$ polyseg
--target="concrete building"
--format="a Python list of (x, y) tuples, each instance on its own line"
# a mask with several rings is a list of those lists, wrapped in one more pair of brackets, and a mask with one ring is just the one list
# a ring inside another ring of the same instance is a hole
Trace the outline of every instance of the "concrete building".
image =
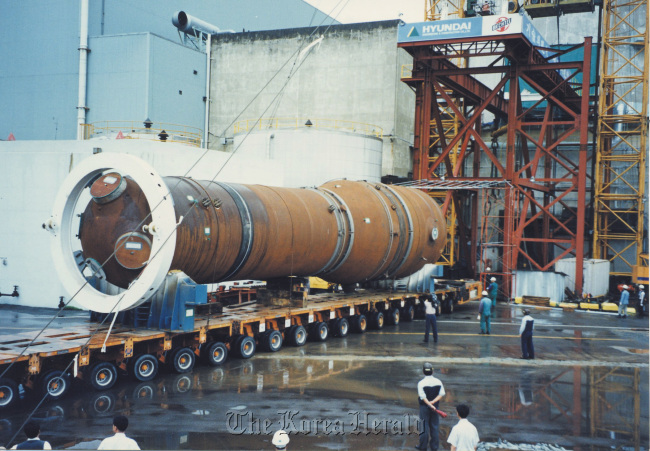
[[(413, 141), (414, 95), (410, 88), (400, 81), (401, 67), (412, 63), (411, 57), (396, 45), (397, 28), (401, 25), (399, 20), (368, 23), (330, 26), (327, 30), (306, 28), (214, 35), (212, 47), (211, 106), (209, 124), (210, 137), (209, 148), (231, 151), (235, 135), (255, 130), (270, 135), (279, 128), (304, 129), (307, 120), (316, 128), (359, 132), (382, 137), (383, 143), (381, 175), (408, 176), (412, 166), (410, 147)], [(323, 40), (310, 47), (322, 34)], [(314, 135), (315, 140), (323, 140), (323, 135)]]
[[(279, 3), (255, 0), (242, 4), (225, 1), (200, 2), (188, 0), (161, 0), (154, 3), (124, 0), (88, 1), (88, 58), (87, 93), (85, 105), (86, 121), (133, 121), (139, 124), (148, 118), (155, 123), (167, 122), (203, 129), (203, 123), (206, 69), (205, 57), (197, 49), (181, 45), (178, 31), (170, 22), (175, 11), (183, 10), (224, 30), (253, 30), (278, 29), (333, 22), (328, 17), (302, 0), (283, 0)], [(18, 140), (49, 140), (74, 139), (77, 135), (77, 112), (79, 104), (80, 68), (80, 38), (81, 6), (86, 0), (62, 0), (54, 2), (43, 0), (9, 0), (2, 3), (1, 51), (3, 66), (0, 74), (0, 139), (7, 139), (11, 132)]]

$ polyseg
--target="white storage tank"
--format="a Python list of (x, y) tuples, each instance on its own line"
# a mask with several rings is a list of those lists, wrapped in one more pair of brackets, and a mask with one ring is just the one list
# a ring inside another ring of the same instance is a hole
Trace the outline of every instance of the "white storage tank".
[[(610, 261), (601, 259), (584, 259), (583, 264), (583, 293), (592, 296), (601, 296), (607, 294), (609, 289)], [(555, 265), (555, 271), (560, 272), (565, 274), (565, 286), (574, 292), (575, 287), (576, 258), (568, 258), (557, 261)]]
[(280, 164), (283, 168), (285, 187), (317, 186), (332, 179), (345, 178), (351, 180), (365, 180), (369, 182), (381, 182), (382, 147), (381, 130), (375, 132), (373, 128), (362, 128), (359, 132), (352, 128), (329, 129), (324, 127), (306, 126), (299, 122), (295, 127), (259, 128), (249, 131), (244, 129), (234, 135), (233, 149), (249, 158), (269, 159)]

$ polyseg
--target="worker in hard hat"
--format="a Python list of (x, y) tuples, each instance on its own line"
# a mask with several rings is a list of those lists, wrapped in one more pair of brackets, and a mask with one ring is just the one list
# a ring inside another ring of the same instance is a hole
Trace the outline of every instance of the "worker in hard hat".
[(637, 313), (638, 317), (643, 317), (644, 313), (644, 305), (645, 297), (644, 284), (643, 286), (642, 284), (638, 286), (638, 302)]
[(627, 309), (629, 302), (629, 288), (627, 285), (623, 285), (619, 302), (618, 314), (618, 318), (624, 317), (625, 319), (627, 316)]
[(437, 450), (439, 443), (439, 418), (436, 409), (438, 409), (440, 400), (445, 394), (444, 386), (441, 381), (433, 376), (433, 365), (429, 363), (424, 363), (423, 368), (424, 378), (420, 380), (417, 386), (419, 406), (419, 417), (421, 421), (419, 440), (419, 444), (414, 448), (425, 451), (430, 447), (433, 450)]
[(534, 325), (534, 321), (530, 314), (530, 310), (524, 308), (523, 312), (523, 316), (520, 327), (519, 332), (521, 339), (522, 359), (534, 359), (533, 333)]
[(275, 433), (272, 439), (272, 443), (276, 448), (278, 450), (285, 450), (287, 445), (290, 441), (288, 434), (283, 430), (279, 430), (275, 432)]
[(498, 289), (498, 285), (496, 282), (497, 279), (495, 277), (491, 277), (489, 282), (491, 282), (487, 288), (488, 293), (492, 303), (492, 311), (494, 312), (496, 308), (496, 304)]
[(479, 315), (481, 331), (480, 334), (490, 334), (490, 324), (491, 310), (492, 302), (488, 295), (488, 292), (484, 290), (482, 293), (482, 298), (479, 305)]

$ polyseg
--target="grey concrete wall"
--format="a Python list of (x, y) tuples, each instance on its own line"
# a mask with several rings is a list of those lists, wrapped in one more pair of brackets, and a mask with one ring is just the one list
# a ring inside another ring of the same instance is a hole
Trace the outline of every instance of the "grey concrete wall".
[[(223, 145), (221, 139), (234, 137), (233, 123), (242, 120), (256, 120), (260, 118), (295, 118), (334, 119), (373, 124), (382, 128), (384, 135), (383, 166), (382, 174), (406, 176), (412, 167), (409, 147), (412, 143), (415, 98), (413, 92), (400, 81), (401, 64), (410, 64), (410, 56), (397, 47), (397, 20), (364, 24), (339, 25), (320, 31), (309, 28), (214, 36), (212, 51), (211, 106), (209, 125), (211, 136), (209, 148), (230, 150), (230, 144)], [(301, 58), (300, 52), (316, 39), (324, 32), (324, 40)]]

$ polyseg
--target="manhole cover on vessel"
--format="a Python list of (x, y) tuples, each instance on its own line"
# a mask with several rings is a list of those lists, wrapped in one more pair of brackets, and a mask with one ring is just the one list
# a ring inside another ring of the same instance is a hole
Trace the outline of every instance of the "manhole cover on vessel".
[(116, 259), (120, 265), (127, 269), (139, 269), (144, 267), (150, 256), (151, 250), (151, 241), (145, 235), (135, 232), (131, 232), (123, 235), (117, 240), (115, 247), (115, 255)]
[(103, 204), (110, 202), (120, 196), (126, 188), (126, 181), (118, 172), (111, 172), (100, 177), (91, 185), (90, 193), (93, 199), (96, 203)]

